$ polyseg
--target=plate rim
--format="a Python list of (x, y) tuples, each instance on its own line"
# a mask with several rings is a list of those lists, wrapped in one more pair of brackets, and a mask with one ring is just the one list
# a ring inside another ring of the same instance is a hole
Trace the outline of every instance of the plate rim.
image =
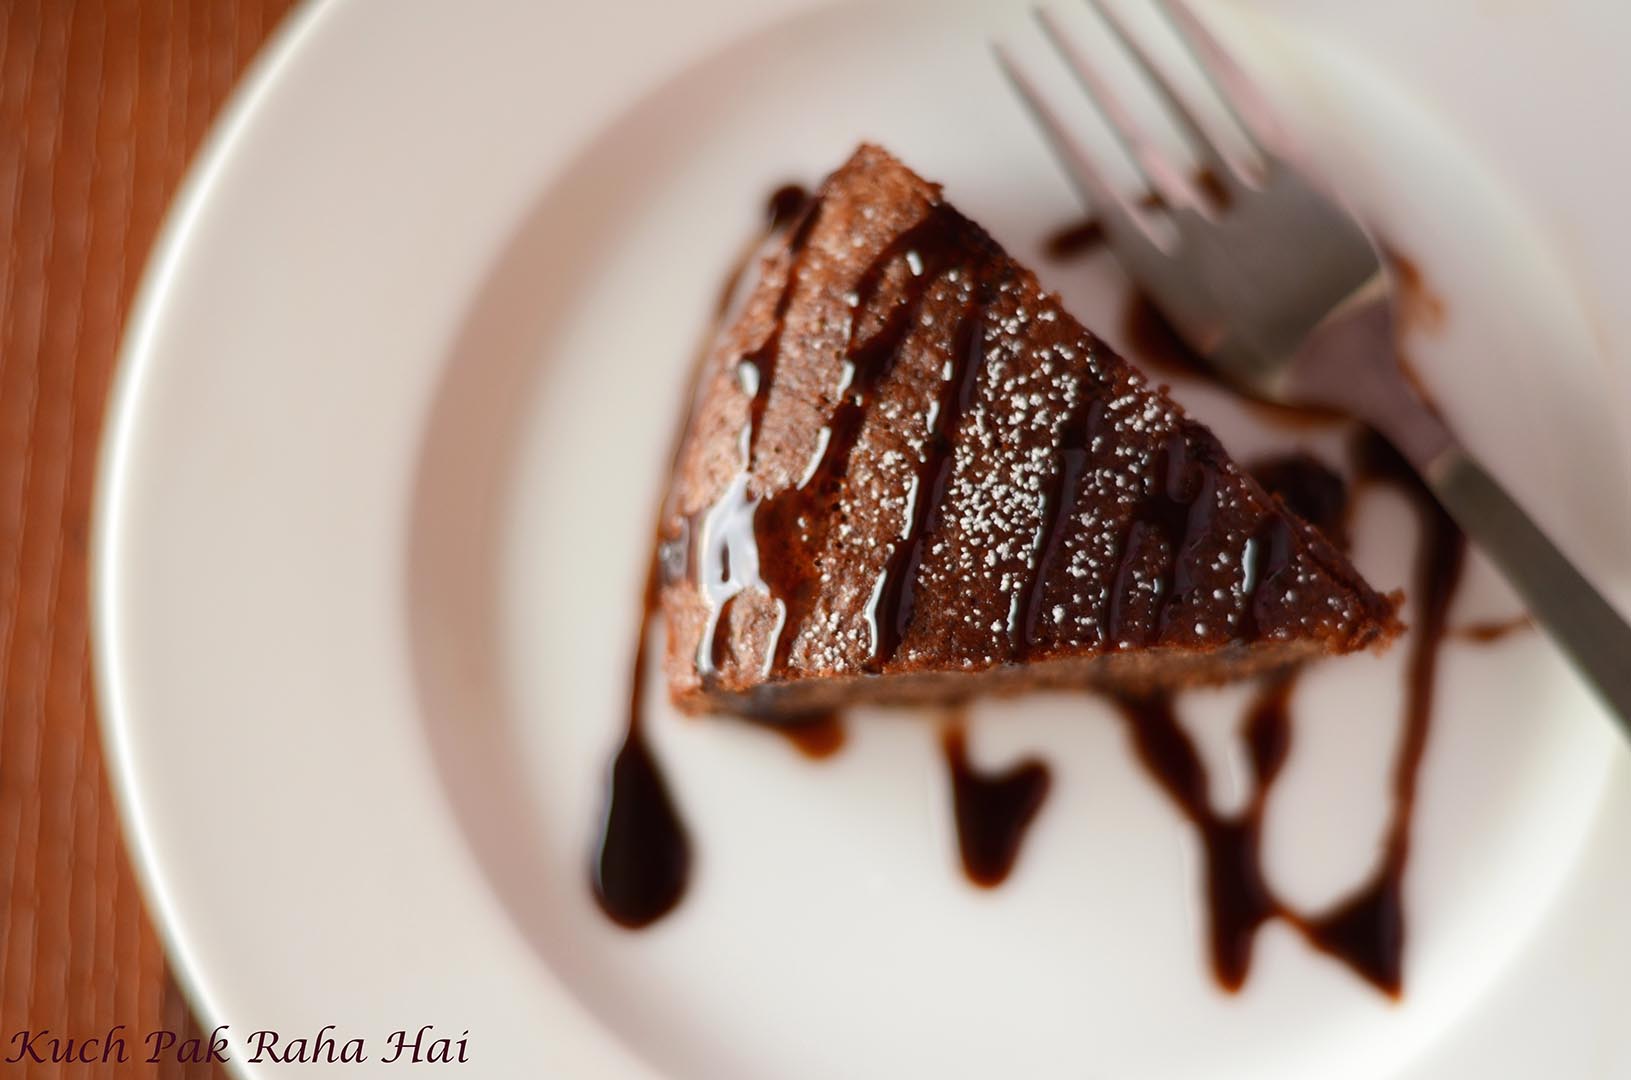
[[(327, 15), (346, 0), (306, 0), (290, 9), (249, 61), (188, 163), (165, 211), (141, 272), (117, 346), (94, 469), (88, 554), (89, 641), (97, 727), (121, 835), (146, 915), (164, 950), (167, 968), (200, 1023), (212, 1023), (221, 1012), (205, 988), (200, 962), (183, 933), (150, 836), (133, 759), (132, 730), (123, 702), (116, 626), (118, 521), (115, 511), (128, 463), (128, 446), (140, 419), (141, 395), (172, 284), (187, 253), (188, 244), (237, 145), (246, 135), (307, 40), (318, 33)], [(229, 1070), (247, 1076), (235, 1058)]]

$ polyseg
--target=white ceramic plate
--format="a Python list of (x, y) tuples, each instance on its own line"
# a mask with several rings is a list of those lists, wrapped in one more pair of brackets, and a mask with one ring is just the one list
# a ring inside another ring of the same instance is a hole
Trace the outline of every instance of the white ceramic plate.
[[(1006, 887), (978, 893), (958, 875), (933, 725), (856, 716), (843, 754), (821, 766), (742, 726), (682, 722), (653, 702), (653, 734), (700, 847), (691, 893), (673, 917), (643, 935), (613, 929), (591, 903), (585, 872), (604, 765), (616, 741), (643, 549), (689, 356), (724, 267), (775, 181), (820, 177), (865, 136), (896, 149), (1113, 338), (1120, 287), (1109, 264), (1045, 265), (1040, 239), (1074, 212), (1070, 192), (992, 69), (983, 40), (997, 31), (1037, 48), (1019, 3), (559, 3), (329, 0), (297, 15), (245, 85), (180, 200), (132, 323), (104, 459), (96, 546), (99, 682), (108, 740), (138, 865), (169, 944), (206, 1020), (250, 1031), (366, 1038), (376, 1068), (391, 1030), (467, 1038), (471, 1075), (1296, 1077), (1619, 1076), (1631, 1072), (1631, 954), (1630, 761), (1606, 723), (1538, 634), (1446, 650), (1410, 869), (1406, 995), (1394, 1005), (1275, 926), (1264, 932), (1245, 993), (1218, 992), (1205, 968), (1193, 840), (1161, 794), (1132, 766), (1121, 727), (1092, 699), (1048, 698), (978, 708), (972, 749), (986, 763), (1039, 751), (1055, 766), (1056, 787)], [(1631, 80), (1614, 47), (1631, 29), (1621, 5), (1262, 0), (1207, 12), (1252, 60), (1315, 156), (1422, 267), (1447, 306), (1443, 325), (1410, 341), (1413, 360), (1468, 439), (1621, 601), (1631, 580), (1625, 406), (1631, 343), (1626, 214), (1611, 204), (1631, 183), (1631, 151), (1607, 135), (1605, 102), (1631, 103)], [(1269, 813), (1268, 866), (1289, 897), (1315, 907), (1353, 886), (1374, 858), (1398, 722), (1402, 651), (1324, 666), (1299, 690), (1297, 748)], [(1382, 588), (1405, 585), (1415, 538), (1402, 502), (1380, 493), (1365, 508), (1356, 557)], [(1175, 392), (1243, 455), (1299, 440), (1331, 455), (1333, 436), (1276, 430), (1221, 393), (1186, 383)], [(1231, 802), (1231, 728), (1242, 690), (1187, 698), (1184, 712)], [(1474, 559), (1454, 620), (1510, 613), (1511, 595)]]

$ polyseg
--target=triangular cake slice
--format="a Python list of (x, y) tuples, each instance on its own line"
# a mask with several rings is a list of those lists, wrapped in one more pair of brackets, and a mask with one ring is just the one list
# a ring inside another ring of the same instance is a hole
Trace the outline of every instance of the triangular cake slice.
[(704, 360), (660, 529), (660, 596), (668, 627), (667, 674), (679, 705), (780, 719), (852, 703), (934, 701), (1037, 686), (1094, 686), (1131, 692), (1232, 679), (1311, 657), (1356, 651), (1396, 636), (1395, 602), (1372, 590), (1336, 548), (1234, 465), (1214, 436), (1081, 325), (981, 229), (943, 201), (939, 190), (876, 147), (864, 146), (827, 181), (764, 257), (759, 278)]

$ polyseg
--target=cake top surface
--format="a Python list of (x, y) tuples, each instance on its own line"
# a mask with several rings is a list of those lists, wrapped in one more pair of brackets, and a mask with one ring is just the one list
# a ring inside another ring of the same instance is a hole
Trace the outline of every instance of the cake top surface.
[(705, 360), (662, 525), (665, 605), (670, 617), (670, 676), (733, 689), (806, 677), (922, 671), (972, 671), (1054, 657), (1168, 648), (1198, 650), (1302, 638), (1344, 652), (1396, 633), (1392, 603), (1367, 586), (1338, 550), (1233, 464), (1213, 435), (1079, 323), (987, 234), (941, 199), (941, 192), (877, 147), (864, 146), (830, 178), (766, 251), (759, 277)]

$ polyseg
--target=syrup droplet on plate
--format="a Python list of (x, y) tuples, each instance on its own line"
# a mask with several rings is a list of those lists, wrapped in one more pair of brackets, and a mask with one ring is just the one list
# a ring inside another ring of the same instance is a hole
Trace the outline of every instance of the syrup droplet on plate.
[(970, 882), (987, 889), (1000, 884), (1011, 874), (1027, 831), (1042, 807), (1052, 782), (1048, 767), (1036, 759), (1026, 759), (998, 772), (983, 771), (972, 765), (968, 756), (966, 726), (960, 715), (943, 729), (942, 748), (951, 780), (954, 813), (962, 865)]

